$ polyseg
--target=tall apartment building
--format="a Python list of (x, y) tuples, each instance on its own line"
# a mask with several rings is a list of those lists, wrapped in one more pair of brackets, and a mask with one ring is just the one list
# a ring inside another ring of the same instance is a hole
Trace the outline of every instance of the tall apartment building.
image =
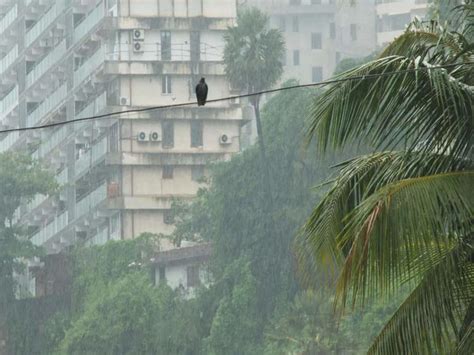
[(242, 0), (239, 4), (256, 6), (267, 12), (270, 16), (272, 27), (278, 28), (283, 32), (286, 44), (287, 53), (283, 59), (284, 67), (284, 79), (296, 78), (302, 83), (316, 82), (327, 79), (332, 76), (337, 65), (344, 58), (362, 58), (368, 56), (402, 33), (406, 25), (413, 20), (415, 16), (425, 17), (428, 7), (428, 0), (272, 0)]
[(256, 6), (267, 12), (270, 16), (272, 26), (280, 29), (283, 33), (286, 44), (286, 54), (283, 59), (284, 67), (284, 79), (293, 78), (299, 79), (301, 83), (317, 82), (331, 77), (339, 61), (345, 58), (366, 56), (374, 50), (375, 44), (375, 21), (367, 21), (367, 17), (374, 19), (374, 11), (373, 0), (359, 0), (354, 3), (331, 0), (249, 0), (241, 3)]
[[(234, 0), (158, 0), (2, 0), (0, 10), (0, 124), (2, 128), (30, 127), (114, 112), (195, 101), (194, 88), (200, 77), (205, 77), (209, 87), (209, 99), (230, 96), (229, 87), (224, 74), (223, 61), (224, 31), (235, 23), (236, 5)], [(194, 106), (136, 112), (57, 126), (52, 128), (11, 133), (0, 137), (0, 151), (21, 150), (46, 163), (55, 174), (61, 188), (56, 196), (39, 196), (29, 203), (21, 206), (16, 214), (16, 222), (29, 226), (32, 243), (45, 247), (48, 253), (56, 253), (79, 241), (91, 244), (136, 237), (144, 232), (169, 234), (173, 228), (173, 217), (170, 211), (173, 198), (192, 198), (206, 176), (208, 163), (228, 158), (240, 150), (240, 128), (243, 121), (239, 102), (224, 101), (200, 107)]]
[(393, 39), (398, 36), (401, 35), (407, 24), (411, 22), (416, 17), (423, 19), (427, 14), (429, 6), (429, 0), (376, 0), (377, 32), (377, 44), (380, 48), (384, 46)]

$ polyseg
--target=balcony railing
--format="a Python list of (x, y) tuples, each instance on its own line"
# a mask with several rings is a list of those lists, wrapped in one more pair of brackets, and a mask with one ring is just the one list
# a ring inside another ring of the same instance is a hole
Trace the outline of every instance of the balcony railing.
[(3, 75), (8, 68), (15, 62), (18, 57), (18, 45), (15, 45), (0, 61), (0, 75)]
[(68, 180), (67, 179), (67, 168), (64, 168), (56, 177), (57, 183), (61, 185), (62, 186), (66, 184)]
[(31, 45), (55, 20), (62, 12), (64, 10), (65, 6), (64, 0), (58, 0), (54, 4), (40, 19), (26, 34), (25, 39), (25, 44), (27, 47)]
[(38, 157), (41, 158), (45, 157), (50, 151), (60, 144), (63, 140), (67, 138), (68, 134), (68, 127), (66, 126), (62, 126), (61, 128), (56, 131), (49, 137), (42, 142), (38, 148)]
[(108, 240), (108, 232), (107, 228), (105, 228), (99, 232), (94, 236), (87, 240), (86, 245), (90, 246), (95, 245), (101, 245), (105, 244)]
[(15, 107), (18, 105), (18, 86), (15, 86), (4, 98), (0, 103), (0, 121)]
[(80, 67), (74, 73), (74, 84), (76, 87), (81, 83), (95, 71), (100, 65), (104, 63), (105, 57), (105, 47), (101, 47)]
[(73, 38), (74, 43), (77, 43), (81, 39), (94, 27), (105, 17), (105, 8), (102, 0), (93, 11), (89, 13), (89, 15), (75, 28)]
[(68, 216), (67, 212), (64, 212), (53, 220), (53, 221), (44, 228), (43, 228), (31, 238), (31, 242), (35, 245), (40, 246), (47, 242), (49, 240), (55, 235), (64, 229), (68, 224)]
[(14, 22), (17, 17), (18, 10), (18, 6), (16, 3), (5, 15), (0, 21), (0, 34), (4, 34), (2, 33)]
[(107, 152), (107, 138), (105, 137), (100, 140), (100, 141), (93, 145), (91, 149), (83, 154), (75, 163), (75, 168), (76, 176), (80, 175), (91, 167), (104, 157)]
[(60, 44), (53, 49), (43, 60), (41, 60), (27, 76), (27, 86), (30, 86), (37, 80), (53, 66), (66, 52), (66, 43), (64, 39)]
[(27, 118), (27, 126), (30, 127), (34, 126), (38, 123), (49, 113), (54, 109), (66, 98), (67, 94), (67, 88), (66, 84), (64, 84), (60, 87), (51, 95), (36, 108)]
[(2, 153), (8, 150), (10, 150), (13, 145), (19, 138), (19, 132), (17, 131), (13, 132), (11, 132), (7, 134), (7, 135), (4, 139), (0, 141), (0, 153)]
[(48, 195), (38, 194), (34, 197), (34, 199), (29, 202), (25, 207), (25, 212), (23, 213), (28, 213), (34, 210), (48, 198)]
[(79, 218), (83, 216), (94, 209), (102, 202), (107, 198), (107, 185), (104, 183), (85, 197), (79, 201), (76, 205), (76, 218)]

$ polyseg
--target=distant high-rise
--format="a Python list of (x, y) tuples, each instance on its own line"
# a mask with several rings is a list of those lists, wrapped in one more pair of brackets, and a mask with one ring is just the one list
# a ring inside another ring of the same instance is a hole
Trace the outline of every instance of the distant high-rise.
[[(236, 5), (235, 0), (167, 0), (153, 1), (131, 0), (2, 0), (0, 12), (0, 124), (2, 128), (31, 127), (118, 111), (195, 101), (194, 87), (202, 76), (209, 83), (209, 99), (228, 96), (230, 90), (225, 76), (223, 63), (224, 31), (235, 23)], [(16, 221), (30, 227), (32, 243), (46, 247), (47, 253), (56, 253), (79, 241), (90, 244), (135, 237), (144, 232), (169, 234), (173, 228), (173, 217), (170, 211), (173, 198), (193, 198), (206, 173), (206, 163), (226, 159), (240, 150), (241, 109), (237, 102), (208, 103), (205, 107), (189, 106), (174, 109), (142, 111), (44, 129), (11, 133), (0, 137), (0, 151), (21, 150), (46, 163), (55, 174), (62, 187), (57, 196), (40, 196), (17, 210)]]
[(416, 16), (423, 17), (426, 13), (428, 5), (426, 0), (359, 0), (355, 1), (343, 0), (249, 0), (240, 2), (241, 6), (254, 5), (267, 12), (270, 16), (272, 26), (279, 29), (283, 32), (286, 43), (286, 55), (282, 59), (285, 71), (283, 79), (296, 78), (302, 83), (317, 82), (331, 77), (338, 63), (344, 58), (361, 58), (366, 57), (401, 33), (407, 24)]

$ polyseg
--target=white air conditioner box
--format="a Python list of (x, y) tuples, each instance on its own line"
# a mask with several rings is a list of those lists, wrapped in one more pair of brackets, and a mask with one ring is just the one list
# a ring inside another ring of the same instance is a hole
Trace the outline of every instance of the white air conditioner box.
[(140, 131), (139, 133), (138, 131), (137, 140), (139, 142), (145, 142), (149, 140), (149, 136), (146, 132), (142, 131)]
[(227, 134), (222, 134), (219, 138), (219, 143), (222, 145), (228, 145), (232, 143), (232, 138)]
[(150, 132), (149, 136), (149, 140), (153, 142), (158, 142), (160, 141), (160, 137), (158, 133), (159, 132), (153, 131), (151, 132)]

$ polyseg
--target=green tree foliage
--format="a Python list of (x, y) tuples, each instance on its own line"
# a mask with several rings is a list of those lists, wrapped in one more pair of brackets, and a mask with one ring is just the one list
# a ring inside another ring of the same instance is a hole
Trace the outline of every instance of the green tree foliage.
[[(237, 15), (237, 26), (228, 28), (225, 38), (224, 61), (226, 74), (232, 86), (248, 93), (254, 93), (271, 87), (277, 83), (283, 72), (283, 66), (281, 60), (285, 52), (284, 41), (281, 32), (275, 29), (268, 29), (269, 17), (258, 9), (253, 7), (249, 8), (243, 7)], [(257, 130), (261, 152), (261, 164), (266, 164), (264, 134), (260, 117), (260, 95), (251, 96), (250, 100), (255, 110)], [(264, 176), (267, 180), (268, 171), (264, 170)]]
[(389, 305), (380, 303), (368, 308), (340, 319), (334, 314), (333, 302), (334, 298), (328, 289), (320, 289), (315, 291), (309, 290), (299, 292), (291, 304), (285, 305), (284, 310), (279, 312), (274, 321), (267, 327), (265, 337), (265, 354), (272, 355), (297, 354), (320, 355), (329, 354), (361, 354), (365, 353), (371, 341), (381, 329), (385, 321), (392, 313), (396, 306), (395, 302)]
[(29, 241), (25, 239), (26, 229), (13, 225), (13, 216), (22, 201), (29, 202), (38, 194), (47, 194), (53, 192), (57, 186), (53, 176), (37, 162), (32, 160), (29, 156), (14, 152), (0, 153), (0, 196), (1, 200), (0, 207), (0, 327), (8, 320), (12, 323), (12, 305), (14, 301), (15, 287), (13, 276), (13, 271), (21, 271), (23, 264), (19, 262), (20, 258), (26, 258), (37, 255), (41, 252)]
[[(410, 285), (411, 291), (375, 340), (370, 351), (375, 354), (426, 353), (463, 353), (468, 347), (473, 320), (474, 280), (472, 216), (474, 212), (474, 163), (472, 159), (472, 148), (474, 105), (474, 66), (467, 64), (474, 56), (473, 45), (464, 34), (471, 29), (467, 19), (458, 32), (449, 32), (443, 28), (416, 21), (384, 50), (380, 58), (340, 75), (345, 77), (415, 69), (419, 71), (382, 76), (372, 80), (342, 82), (332, 86), (320, 97), (314, 101), (309, 136), (317, 138), (321, 149), (342, 147), (362, 139), (383, 151), (365, 155), (342, 164), (342, 169), (325, 198), (314, 210), (297, 242), (299, 258), (307, 280), (311, 279), (312, 268), (318, 259), (330, 260), (336, 270), (340, 267), (337, 285), (337, 303), (343, 308), (348, 304), (363, 303), (372, 297), (394, 295), (402, 284)], [(465, 5), (463, 19), (472, 16), (474, 9)], [(434, 66), (458, 64), (444, 69), (429, 69)]]
[(249, 93), (257, 92), (268, 88), (276, 84), (283, 72), (283, 68), (281, 60), (284, 53), (284, 43), (282, 35), (277, 29), (268, 29), (269, 21), (269, 17), (258, 9), (254, 8), (240, 8), (237, 18), (237, 27), (229, 27), (225, 38), (226, 44), (224, 52), (224, 60), (226, 67), (226, 74), (233, 86)]

